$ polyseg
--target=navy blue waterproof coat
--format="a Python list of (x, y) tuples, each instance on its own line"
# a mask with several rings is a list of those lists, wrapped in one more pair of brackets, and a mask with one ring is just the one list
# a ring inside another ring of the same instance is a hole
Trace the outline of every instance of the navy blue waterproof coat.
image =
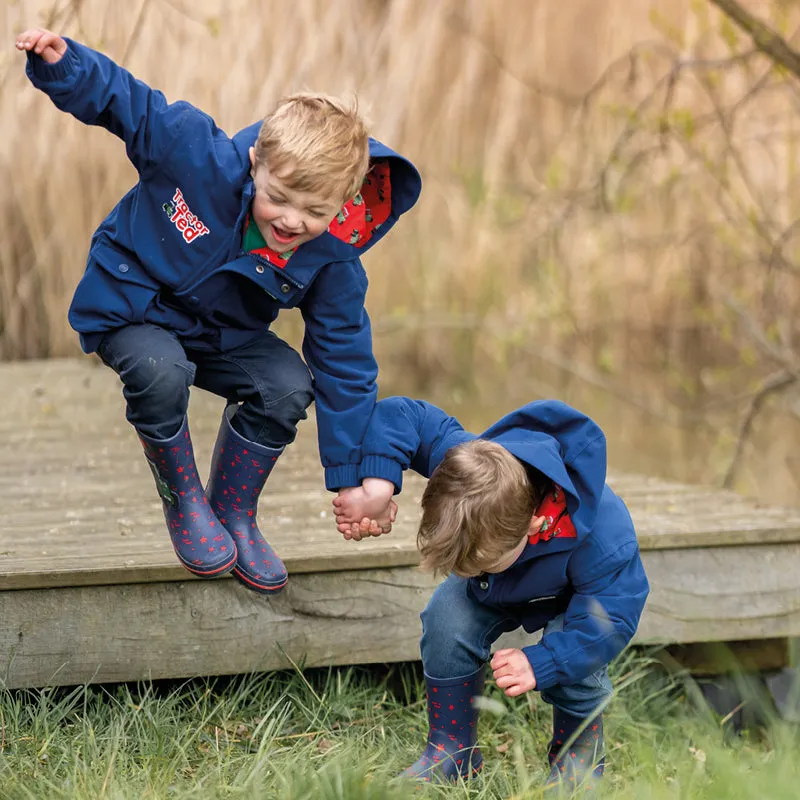
[(254, 193), (248, 150), (255, 143), (260, 122), (229, 138), (206, 114), (186, 102), (168, 103), (161, 92), (151, 89), (102, 54), (68, 39), (68, 49), (60, 61), (51, 65), (29, 52), (26, 72), (35, 86), (49, 95), (55, 105), (85, 123), (105, 127), (124, 141), (129, 158), (139, 173), (139, 181), (112, 210), (93, 235), (85, 274), (77, 287), (69, 312), (70, 325), (79, 333), (83, 350), (93, 353), (105, 332), (128, 324), (151, 323), (170, 329), (190, 345), (228, 351), (263, 333), (284, 308), (299, 307), (305, 322), (303, 354), (314, 378), (321, 457), (329, 490), (355, 485), (362, 437), (377, 396), (377, 365), (373, 355), (370, 323), (364, 305), (368, 281), (358, 255), (373, 246), (417, 200), (422, 183), (414, 166), (377, 141), (370, 140), (371, 157), (389, 162), (392, 209), (380, 229), (360, 248), (327, 233), (300, 246), (283, 269), (242, 250), (243, 227)]
[[(624, 503), (606, 484), (606, 444), (603, 432), (591, 419), (560, 401), (535, 401), (508, 415), (479, 436), (500, 444), (523, 462), (535, 467), (565, 491), (567, 508), (577, 536), (529, 542), (515, 563), (503, 572), (470, 578), (467, 589), (476, 601), (507, 610), (529, 633), (541, 629), (551, 618), (564, 613), (563, 631), (548, 633), (538, 643), (524, 648), (540, 690), (575, 683), (610, 662), (625, 647), (636, 631), (649, 590), (632, 521)], [(428, 478), (450, 448), (479, 437), (464, 430), (458, 421), (432, 404), (403, 397), (391, 397), (377, 403), (364, 440), (360, 478), (377, 477), (392, 481), (400, 492), (403, 470), (410, 468)]]

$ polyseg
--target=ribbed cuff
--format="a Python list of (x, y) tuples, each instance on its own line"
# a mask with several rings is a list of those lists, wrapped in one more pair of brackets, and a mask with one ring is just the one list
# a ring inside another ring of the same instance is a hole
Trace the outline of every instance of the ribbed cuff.
[(64, 81), (76, 73), (80, 65), (80, 57), (77, 51), (79, 45), (70, 39), (64, 38), (68, 45), (67, 50), (60, 60), (53, 64), (49, 64), (40, 56), (31, 51), (27, 51), (27, 60), (26, 71), (30, 79), (36, 84), (50, 84)]
[(403, 471), (402, 466), (392, 459), (382, 456), (373, 455), (364, 457), (359, 467), (358, 473), (359, 483), (367, 478), (377, 478), (389, 481), (393, 483), (395, 488), (395, 494), (399, 493), (402, 489)]
[(358, 465), (354, 464), (346, 464), (333, 467), (326, 467), (324, 471), (326, 488), (330, 491), (337, 491), (343, 488), (359, 486), (360, 482), (358, 472)]
[(521, 649), (528, 659), (533, 671), (536, 682), (535, 690), (539, 691), (551, 688), (559, 683), (557, 676), (557, 665), (550, 652), (540, 643)]

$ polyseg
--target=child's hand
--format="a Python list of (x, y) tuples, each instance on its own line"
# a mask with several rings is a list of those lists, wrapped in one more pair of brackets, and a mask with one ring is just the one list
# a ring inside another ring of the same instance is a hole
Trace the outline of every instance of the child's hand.
[(493, 676), (499, 688), (503, 689), (506, 696), (513, 697), (534, 689), (536, 685), (535, 677), (529, 661), (521, 650), (509, 648), (498, 650), (491, 659), (491, 667), (493, 671)]
[(366, 536), (376, 536), (389, 532), (396, 517), (397, 506), (392, 499), (394, 486), (391, 482), (375, 478), (365, 479), (360, 487), (351, 487), (340, 491), (339, 495), (333, 500), (334, 512), (338, 530), (348, 539), (359, 541)]
[(16, 49), (23, 51), (32, 51), (42, 57), (44, 61), (50, 64), (57, 63), (67, 50), (68, 46), (66, 41), (59, 35), (41, 28), (34, 28), (23, 32), (16, 37)]
[(341, 489), (337, 497), (332, 500), (333, 508), (338, 532), (343, 533), (345, 540), (354, 539), (358, 542), (362, 537), (359, 528), (363, 527), (367, 528), (363, 535), (371, 535), (372, 526), (376, 529), (378, 536), (377, 521), (371, 526), (369, 518), (364, 516), (363, 510), (365, 503), (363, 487), (359, 486)]
[[(342, 490), (339, 495), (333, 502), (338, 531), (343, 534), (345, 539), (358, 541), (368, 536), (377, 536), (390, 532), (397, 513), (397, 505), (391, 498), (391, 493), (387, 502), (385, 493), (376, 492), (362, 486)], [(393, 486), (390, 482), (391, 491), (393, 491)], [(389, 482), (379, 481), (385, 484)]]
[(370, 536), (380, 536), (384, 531), (376, 520), (365, 517), (359, 522), (354, 522), (351, 524), (343, 524), (337, 525), (337, 529), (341, 532), (346, 540), (350, 540), (359, 541)]

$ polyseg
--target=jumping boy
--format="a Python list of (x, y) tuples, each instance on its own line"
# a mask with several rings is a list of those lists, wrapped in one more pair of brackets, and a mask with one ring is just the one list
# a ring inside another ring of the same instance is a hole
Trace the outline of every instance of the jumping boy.
[(540, 642), (521, 648), (495, 651), (490, 663), (496, 683), (510, 698), (536, 689), (553, 708), (553, 735), (549, 747), (550, 785), (589, 783), (603, 774), (603, 709), (613, 692), (606, 667), (634, 636), (649, 589), (631, 519), (624, 504), (606, 484), (606, 447), (604, 434), (591, 419), (557, 400), (533, 402), (508, 415), (478, 437), (464, 430), (457, 420), (431, 404), (395, 396), (377, 403), (362, 448), (362, 491), (333, 499), (338, 529), (350, 539), (380, 532), (370, 513), (401, 489), (403, 471), (410, 468), (430, 479), (423, 495), (418, 541), (423, 567), (449, 574), (422, 612), (421, 652), (427, 688), (429, 731), (426, 749), (404, 775), (430, 780), (469, 778), (483, 766), (476, 740), (477, 713), (471, 698), (481, 694), (491, 645), (502, 633), (522, 627), (528, 633), (544, 629)]
[[(140, 179), (95, 230), (84, 275), (74, 294), (68, 317), (86, 353), (96, 352), (122, 379), (127, 418), (138, 433), (161, 498), (173, 546), (184, 567), (204, 578), (229, 572), (254, 591), (278, 592), (288, 581), (285, 567), (256, 526), (257, 499), (272, 468), (315, 399), (326, 487), (343, 494), (356, 485), (361, 443), (377, 394), (370, 324), (364, 305), (368, 281), (358, 256), (376, 244), (417, 200), (421, 178), (412, 164), (370, 137), (356, 109), (324, 95), (299, 94), (283, 99), (269, 116), (230, 138), (205, 114), (186, 102), (171, 103), (99, 52), (48, 31), (34, 28), (17, 36), (16, 48), (27, 53), (27, 75), (60, 108), (87, 124), (102, 126), (121, 138)], [(191, 384), (227, 399), (205, 491), (198, 475), (186, 415)], [(305, 324), (303, 359), (268, 328), (282, 308), (301, 309)], [(378, 514), (385, 530), (391, 527), (390, 506)]]

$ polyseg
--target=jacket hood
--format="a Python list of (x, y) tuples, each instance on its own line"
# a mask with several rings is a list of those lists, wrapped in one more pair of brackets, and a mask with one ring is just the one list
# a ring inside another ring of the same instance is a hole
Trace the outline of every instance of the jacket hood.
[[(295, 257), (303, 252), (303, 262), (322, 260), (328, 262), (350, 260), (358, 257), (371, 248), (384, 237), (402, 215), (413, 207), (420, 195), (422, 183), (420, 174), (411, 162), (377, 140), (369, 138), (370, 161), (385, 161), (389, 166), (391, 190), (391, 209), (387, 218), (367, 241), (356, 246), (332, 235), (328, 230), (320, 236), (300, 246)], [(249, 148), (254, 145), (262, 123), (257, 122), (240, 131), (231, 138), (240, 155), (244, 169), (242, 180), (246, 181), (244, 193), (247, 203), (252, 199), (254, 187), (250, 173)]]
[(504, 417), (484, 432), (480, 437), (499, 443), (519, 459), (540, 471), (563, 489), (566, 496), (567, 508), (579, 539), (585, 537), (594, 525), (606, 478), (606, 443), (604, 434), (597, 424), (580, 412), (560, 401), (545, 400), (530, 403)]

